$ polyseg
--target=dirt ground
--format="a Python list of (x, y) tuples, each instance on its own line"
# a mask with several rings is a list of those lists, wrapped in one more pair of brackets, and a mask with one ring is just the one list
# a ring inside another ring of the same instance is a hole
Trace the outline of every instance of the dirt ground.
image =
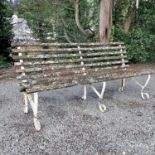
[[(42, 125), (42, 129), (40, 132), (36, 132), (33, 125), (32, 116), (32, 110), (30, 110), (29, 114), (23, 114), (23, 105), (22, 96), (20, 93), (16, 80), (1, 80), (0, 83), (0, 155), (155, 155), (155, 76), (153, 76), (146, 90), (150, 95), (150, 99), (145, 101), (140, 98), (140, 89), (131, 79), (127, 80), (125, 93), (120, 94), (118, 88), (121, 81), (111, 81), (107, 83), (107, 87), (105, 92), (104, 99), (100, 101), (90, 88), (88, 92), (88, 99), (85, 101), (81, 100), (82, 92), (82, 86), (78, 86), (70, 88), (39, 93), (39, 118)], [(105, 113), (100, 113), (98, 106), (99, 101), (107, 105), (107, 109)], [(145, 76), (137, 79), (143, 82), (146, 78)], [(96, 87), (101, 90), (101, 84), (97, 84)]]

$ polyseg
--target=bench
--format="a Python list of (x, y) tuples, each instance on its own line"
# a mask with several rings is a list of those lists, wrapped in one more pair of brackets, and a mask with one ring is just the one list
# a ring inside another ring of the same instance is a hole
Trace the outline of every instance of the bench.
[[(17, 43), (12, 45), (13, 53), (13, 58), (15, 62), (17, 77), (19, 81), (20, 91), (23, 92), (25, 105), (24, 108), (24, 112), (28, 114), (28, 104), (30, 104), (32, 108), (34, 117), (33, 119), (36, 130), (40, 130), (41, 126), (39, 121), (37, 117), (38, 109), (38, 92), (61, 88), (74, 86), (79, 84), (84, 86), (84, 92), (83, 99), (87, 99), (87, 87), (90, 85), (92, 89), (97, 95), (98, 97), (102, 99), (104, 94), (106, 85), (106, 81), (118, 79), (122, 79), (121, 91), (123, 91), (125, 86), (124, 79), (127, 78), (144, 75), (148, 75), (145, 85), (142, 85), (136, 81), (136, 82), (141, 88), (141, 94), (142, 98), (149, 98), (149, 93), (144, 93), (144, 89), (147, 85), (150, 79), (150, 74), (155, 73), (153, 65), (129, 65), (125, 45), (122, 43), (113, 42), (115, 43), (102, 44), (100, 43), (30, 43), (32, 44), (24, 43)], [(102, 82), (103, 86), (101, 92), (97, 92), (99, 91), (91, 84), (101, 82)], [(103, 110), (104, 106), (100, 104), (100, 109)], [(33, 93), (34, 97), (31, 97)]]

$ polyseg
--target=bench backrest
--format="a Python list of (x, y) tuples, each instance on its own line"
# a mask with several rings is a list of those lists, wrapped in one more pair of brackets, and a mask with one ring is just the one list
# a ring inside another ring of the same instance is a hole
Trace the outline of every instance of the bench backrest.
[(33, 92), (46, 90), (59, 88), (72, 86), (78, 84), (88, 76), (97, 76), (97, 74), (93, 74), (101, 70), (115, 68), (122, 68), (127, 67), (127, 63), (128, 63), (126, 51), (125, 47), (123, 43), (111, 43), (107, 44), (93, 43), (36, 43), (32, 44), (13, 44), (13, 57), (15, 61), (16, 69), (17, 73), (19, 74), (18, 79), (20, 79), (20, 83), (23, 91), (26, 91), (30, 93)]

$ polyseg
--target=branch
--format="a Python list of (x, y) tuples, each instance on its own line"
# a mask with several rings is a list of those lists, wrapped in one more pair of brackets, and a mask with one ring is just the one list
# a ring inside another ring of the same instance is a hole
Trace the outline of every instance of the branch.
[(128, 32), (130, 28), (132, 23), (133, 23), (135, 14), (135, 10), (136, 8), (134, 2), (132, 5), (134, 6), (130, 6), (128, 9), (127, 18), (123, 26), (124, 26), (124, 32), (127, 33), (128, 33)]
[(61, 18), (63, 26), (64, 26), (64, 36), (66, 40), (70, 43), (72, 43), (71, 39), (70, 38), (67, 33), (67, 30), (65, 30), (69, 27), (68, 26), (64, 19), (62, 18)]
[(80, 22), (80, 17), (79, 13), (80, 15), (79, 2), (81, 0), (75, 0), (75, 18), (76, 24), (81, 33), (85, 35), (85, 36), (89, 36), (89, 33), (88, 35), (82, 26)]
[(64, 36), (66, 40), (70, 43), (72, 43), (71, 39), (69, 37), (65, 28), (64, 29)]

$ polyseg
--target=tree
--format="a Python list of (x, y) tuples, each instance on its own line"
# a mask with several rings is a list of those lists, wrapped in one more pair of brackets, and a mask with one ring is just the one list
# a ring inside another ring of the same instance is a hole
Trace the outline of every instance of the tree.
[(154, 28), (155, 22), (155, 14), (154, 16), (155, 5), (154, 0), (140, 0), (138, 10), (136, 7), (136, 0), (135, 1), (131, 0), (125, 0), (127, 1), (121, 0), (115, 0), (113, 19), (113, 24), (114, 22), (113, 29), (113, 40), (116, 41), (120, 40), (121, 41), (125, 42), (127, 46), (128, 56), (130, 60), (131, 61), (135, 63), (138, 62), (155, 62), (155, 43), (154, 45), (155, 39), (155, 26)]
[[(126, 43), (128, 48), (127, 49), (131, 61), (138, 62), (136, 61), (145, 62), (151, 60), (155, 57), (153, 53), (155, 49), (153, 45), (154, 45), (154, 24), (155, 18), (154, 14), (155, 6), (154, 0), (89, 0), (43, 0), (20, 0), (18, 8), (19, 15), (27, 20), (29, 25), (33, 31), (36, 36), (40, 38), (42, 36), (46, 38), (53, 38), (50, 40), (45, 40), (52, 42), (92, 42), (99, 41), (105, 43), (111, 41), (121, 41)], [(36, 5), (37, 1), (41, 4)], [(42, 34), (44, 35), (39, 35), (39, 33)]]
[[(54, 41), (65, 42), (84, 42), (92, 40), (95, 41), (97, 37), (98, 27), (98, 2), (95, 0), (51, 0), (42, 1), (26, 0), (21, 0), (18, 5), (18, 10), (20, 17), (26, 18), (28, 21), (29, 25), (34, 32), (37, 36), (37, 37), (41, 38), (41, 35), (39, 35), (39, 30), (41, 29), (44, 34), (44, 37), (51, 36), (51, 38), (54, 38)], [(42, 25), (40, 27), (40, 29), (38, 25)], [(40, 24), (37, 23), (40, 21)]]
[(100, 0), (100, 12), (99, 23), (100, 21), (99, 28), (99, 38), (100, 42), (105, 43), (109, 41), (110, 40), (112, 25), (112, 0)]
[(1, 0), (0, 3), (0, 38), (3, 39), (10, 39), (11, 35), (12, 35), (11, 30), (12, 27), (11, 26), (10, 18), (12, 14), (11, 13), (11, 9), (9, 5), (8, 1), (4, 0)]
[(10, 6), (8, 1), (6, 0), (1, 0), (0, 3), (0, 51), (1, 56), (4, 55), (2, 56), (8, 57), (8, 51), (7, 49), (10, 45), (10, 41), (12, 37), (12, 31), (11, 33), (12, 28), (10, 18), (11, 20), (12, 11), (11, 6)]

